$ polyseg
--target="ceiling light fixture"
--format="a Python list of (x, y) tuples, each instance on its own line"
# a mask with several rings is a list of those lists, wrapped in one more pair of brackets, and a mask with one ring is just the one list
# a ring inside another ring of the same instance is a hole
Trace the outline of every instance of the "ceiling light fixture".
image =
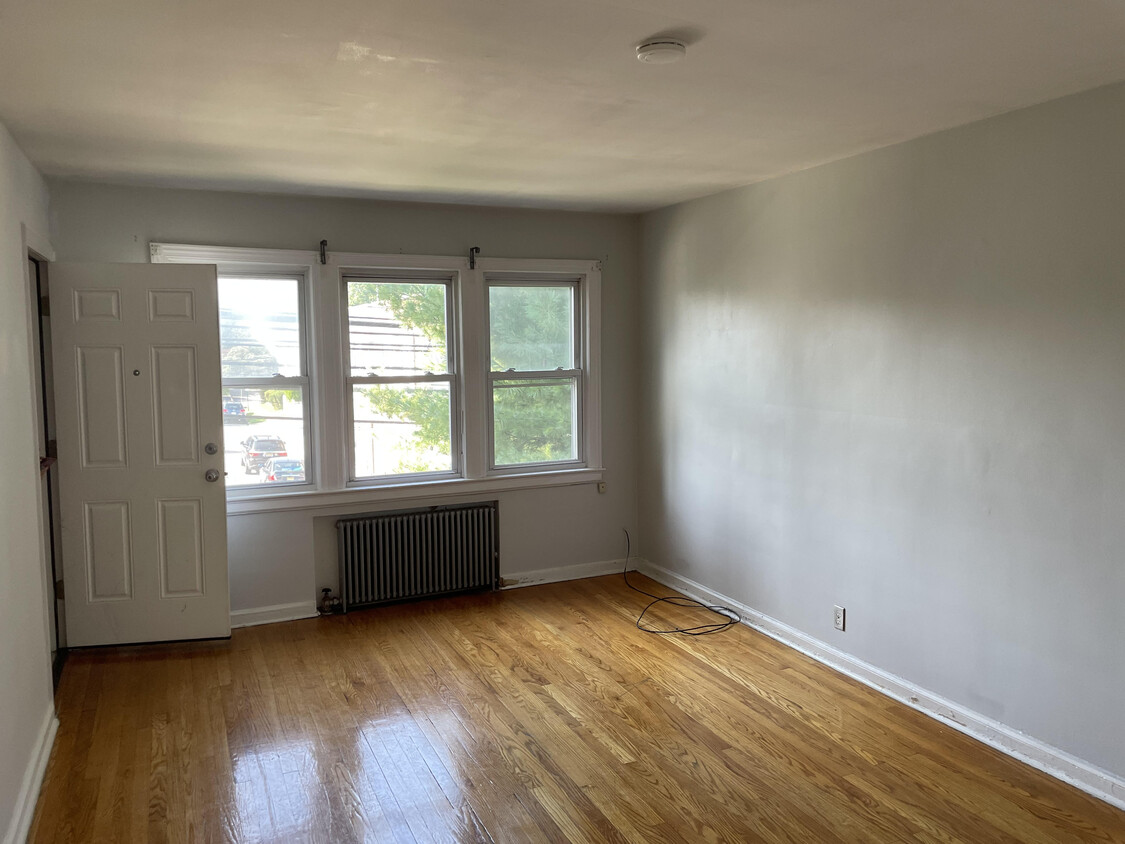
[(649, 64), (668, 64), (681, 60), (686, 53), (686, 46), (683, 42), (672, 39), (660, 39), (646, 42), (640, 45), (636, 49), (638, 61)]

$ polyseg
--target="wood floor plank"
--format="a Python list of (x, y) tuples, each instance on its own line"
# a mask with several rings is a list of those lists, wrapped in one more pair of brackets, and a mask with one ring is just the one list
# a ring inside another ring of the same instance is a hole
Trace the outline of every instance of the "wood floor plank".
[(563, 775), (582, 788), (603, 813), (630, 838), (653, 840), (662, 825), (660, 814), (644, 800), (620, 801), (616, 799), (616, 790), (603, 774), (604, 767), (588, 765), (591, 755), (597, 757), (603, 749), (597, 744), (584, 741), (581, 732), (574, 729), (575, 723), (545, 690), (550, 684), (546, 676), (534, 665), (529, 653), (513, 651), (500, 646), (504, 642), (494, 624), (487, 630), (474, 620), (462, 625), (463, 633), (457, 640), (461, 649), (471, 654), (476, 664), (487, 666), (491, 693), (514, 703), (520, 720), (533, 722), (537, 734), (543, 735), (554, 751), (553, 755)]
[[(627, 589), (618, 576), (401, 605), (334, 617), (236, 630), (230, 641), (80, 651), (69, 658), (57, 696), (60, 727), (32, 825), (31, 842), (426, 842), (562, 844), (566, 842), (783, 842), (1125, 842), (1125, 813), (974, 741), (741, 625), (705, 638), (658, 636), (636, 630), (636, 616), (649, 599)], [(654, 623), (699, 619), (689, 609), (659, 608)], [(635, 584), (668, 591), (634, 574)]]
[[(664, 694), (668, 701), (696, 717), (705, 718), (712, 727), (721, 730), (728, 721), (740, 725), (753, 724), (752, 730), (734, 730), (729, 740), (755, 752), (768, 747), (770, 740), (793, 735), (803, 724), (792, 723), (786, 716), (758, 708), (756, 713), (764, 717), (749, 721), (744, 717), (748, 708), (753, 710), (754, 697), (733, 697), (726, 692), (739, 692), (738, 687), (723, 689), (724, 683), (711, 683), (707, 694), (681, 693), (683, 689), (705, 688), (707, 678), (701, 674), (689, 672), (682, 660), (670, 670), (661, 660), (645, 662), (640, 652), (634, 652), (630, 658), (634, 663), (643, 667), (651, 679), (662, 685)], [(784, 769), (780, 772), (788, 786), (787, 790), (802, 797), (801, 806), (809, 806), (810, 796), (800, 794), (800, 785), (813, 784), (818, 790), (812, 798), (821, 809), (826, 806), (833, 781), (826, 778), (816, 779), (828, 756), (832, 755), (833, 747), (814, 747), (817, 757), (802, 765), (803, 743), (810, 738), (810, 730), (801, 730), (800, 740), (788, 741), (782, 749), (773, 751), (773, 757), (748, 759), (745, 770), (768, 772), (772, 762), (782, 762)], [(914, 831), (897, 824), (887, 831), (887, 840), (902, 840)], [(841, 762), (847, 771), (864, 760), (847, 758)], [(870, 816), (874, 827), (888, 825)], [(738, 718), (727, 718), (727, 712), (738, 712)], [(856, 810), (857, 806), (845, 806), (841, 811)], [(834, 814), (841, 823), (848, 815)], [(661, 721), (674, 722), (675, 718), (662, 718)], [(781, 724), (774, 724), (777, 718), (783, 719)]]
[(478, 739), (448, 703), (448, 690), (440, 676), (413, 647), (404, 647), (385, 655), (394, 678), (393, 682), (413, 713), (420, 730), (450, 776), (456, 777), (469, 796), (476, 814), (485, 820), (487, 829), (503, 829), (518, 834), (516, 840), (531, 842), (551, 842), (565, 840), (561, 831), (545, 814), (534, 816), (520, 800), (510, 799), (521, 791), (522, 782), (511, 769), (501, 764), (491, 745)]
[(474, 728), (483, 722), (489, 725), (495, 738), (524, 771), (538, 771), (537, 784), (532, 790), (539, 802), (557, 823), (564, 817), (561, 807), (569, 807), (564, 824), (570, 828), (571, 839), (613, 842), (627, 840), (591, 798), (591, 794), (567, 775), (554, 755), (549, 735), (541, 735), (517, 713), (523, 694), (510, 698), (497, 694), (497, 686), (488, 680), (490, 672), (495, 677), (495, 666), (481, 659), (480, 655), (462, 635), (451, 630), (453, 622), (444, 614), (432, 614), (429, 625), (413, 627), (415, 633), (426, 638), (436, 653), (446, 656), (452, 674), (458, 677), (470, 707), (470, 719)]

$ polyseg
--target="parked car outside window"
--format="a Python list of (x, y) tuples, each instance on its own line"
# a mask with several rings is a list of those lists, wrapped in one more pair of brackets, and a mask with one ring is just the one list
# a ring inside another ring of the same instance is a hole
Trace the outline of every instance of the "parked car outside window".
[(266, 463), (263, 470), (266, 482), (305, 482), (305, 475), (303, 461), (290, 458), (273, 458)]
[(269, 435), (255, 435), (248, 438), (242, 442), (242, 454), (241, 463), (247, 474), (257, 474), (272, 458), (287, 457), (287, 450), (285, 442), (278, 437)]

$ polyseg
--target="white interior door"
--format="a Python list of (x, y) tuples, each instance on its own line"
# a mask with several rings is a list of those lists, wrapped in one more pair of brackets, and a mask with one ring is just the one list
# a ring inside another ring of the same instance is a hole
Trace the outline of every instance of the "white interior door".
[(223, 462), (219, 333), (216, 268), (198, 265), (96, 264), (51, 263), (49, 267), (61, 505), (61, 527), (68, 645), (80, 646), (220, 637), (230, 633)]

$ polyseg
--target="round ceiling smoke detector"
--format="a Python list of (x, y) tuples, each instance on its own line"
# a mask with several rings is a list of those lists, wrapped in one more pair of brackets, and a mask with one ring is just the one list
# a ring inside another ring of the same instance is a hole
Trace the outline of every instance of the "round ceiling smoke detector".
[(644, 63), (653, 64), (668, 64), (681, 60), (686, 53), (686, 45), (681, 41), (670, 39), (662, 39), (645, 42), (636, 48), (638, 60)]

